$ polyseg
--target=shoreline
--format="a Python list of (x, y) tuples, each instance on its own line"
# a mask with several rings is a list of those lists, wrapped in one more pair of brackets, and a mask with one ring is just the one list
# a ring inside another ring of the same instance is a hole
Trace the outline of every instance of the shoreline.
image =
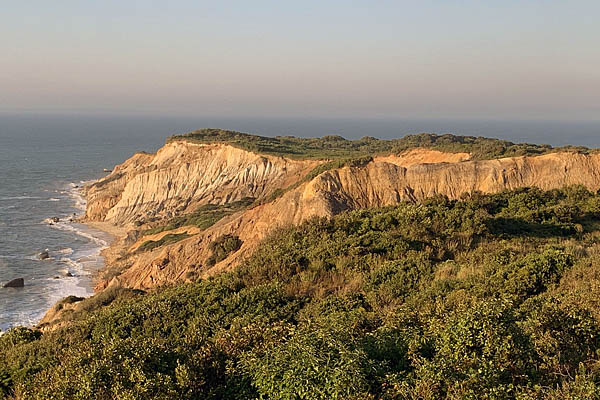
[(98, 230), (104, 232), (112, 237), (112, 243), (109, 244), (109, 247), (117, 240), (124, 238), (127, 234), (127, 228), (123, 227), (116, 226), (108, 222), (93, 221), (89, 221), (81, 220), (79, 223)]
[(97, 230), (109, 236), (110, 240), (107, 241), (107, 245), (101, 250), (99, 254), (102, 260), (102, 265), (96, 269), (91, 278), (91, 286), (92, 296), (102, 290), (99, 288), (104, 274), (108, 268), (107, 260), (115, 260), (118, 256), (123, 247), (118, 244), (123, 243), (127, 236), (128, 229), (125, 227), (116, 226), (109, 222), (91, 221), (79, 221), (79, 223), (89, 228)]
[[(89, 221), (85, 219), (87, 207), (87, 186), (97, 181), (94, 179), (81, 181), (81, 185), (72, 188), (72, 192), (76, 205), (81, 211), (74, 222), (83, 226), (89, 229), (96, 230), (108, 236), (107, 238), (102, 239), (107, 244), (100, 248), (97, 254), (100, 258), (100, 265), (90, 274), (89, 290), (92, 296), (95, 294), (99, 276), (106, 270), (107, 265), (106, 261), (107, 253), (117, 241), (121, 240), (126, 234), (126, 230), (122, 229), (107, 222)], [(91, 235), (97, 238), (97, 235)]]
[[(85, 222), (85, 214), (87, 203), (85, 186), (89, 181), (58, 182), (37, 190), (41, 193), (31, 197), (30, 202), (51, 201), (41, 214), (32, 213), (31, 224), (34, 228), (34, 245), (15, 256), (15, 260), (28, 265), (17, 276), (23, 276), (28, 283), (20, 296), (6, 298), (8, 291), (1, 292), (3, 306), (0, 310), (0, 334), (17, 326), (38, 327), (40, 323), (56, 305), (69, 296), (90, 297), (96, 294), (99, 278), (110, 264), (111, 258), (110, 248), (126, 235), (127, 230), (104, 222)], [(50, 255), (43, 259), (37, 254), (45, 248)], [(6, 264), (0, 258), (0, 266)], [(37, 228), (40, 223), (43, 227)]]
[[(105, 242), (105, 245), (99, 247), (96, 260), (98, 266), (89, 272), (87, 283), (84, 287), (88, 293), (87, 298), (94, 296), (97, 292), (97, 287), (101, 274), (107, 269), (107, 255), (110, 259), (110, 251), (114, 244), (126, 237), (127, 233), (127, 228), (119, 227), (107, 222), (87, 221), (84, 219), (85, 213), (85, 208), (87, 201), (84, 190), (80, 187), (74, 187), (71, 192), (72, 196), (75, 200), (76, 205), (83, 213), (71, 222), (75, 225), (79, 225), (82, 227), (74, 230), (73, 233), (81, 235), (83, 232), (86, 237)], [(56, 306), (65, 298), (63, 297), (53, 303), (46, 309), (38, 320), (30, 326), (40, 328), (40, 324), (47, 322), (48, 316), (52, 320), (52, 313), (56, 311)]]
[(102, 222), (89, 222), (80, 220), (78, 223), (89, 229), (97, 230), (108, 236), (106, 241), (107, 245), (100, 249), (98, 254), (101, 259), (101, 265), (91, 274), (91, 285), (90, 289), (93, 293), (92, 295), (96, 293), (96, 287), (98, 283), (98, 278), (107, 267), (106, 258), (106, 252), (110, 250), (114, 243), (121, 239), (120, 234), (122, 233), (117, 229), (112, 229), (108, 223)]

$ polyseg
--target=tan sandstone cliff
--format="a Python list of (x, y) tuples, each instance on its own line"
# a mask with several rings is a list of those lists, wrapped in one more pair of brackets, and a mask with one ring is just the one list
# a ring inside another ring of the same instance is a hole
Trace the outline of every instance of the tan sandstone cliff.
[[(562, 152), (533, 157), (521, 157), (469, 162), (467, 153), (446, 153), (424, 149), (415, 149), (399, 155), (378, 156), (362, 167), (347, 167), (326, 171), (311, 180), (298, 185), (274, 200), (257, 205), (224, 218), (206, 230), (184, 227), (121, 244), (121, 250), (106, 257), (108, 264), (121, 264), (122, 274), (99, 283), (98, 289), (116, 285), (142, 289), (201, 276), (206, 276), (234, 267), (257, 246), (259, 241), (276, 227), (299, 223), (311, 217), (329, 217), (345, 210), (390, 205), (403, 201), (417, 201), (440, 193), (454, 199), (472, 191), (493, 192), (525, 186), (535, 186), (545, 189), (557, 188), (570, 184), (582, 184), (595, 191), (600, 189), (600, 154), (588, 155), (570, 152)], [(260, 155), (223, 144), (199, 145), (181, 141), (168, 144), (154, 155), (138, 154), (116, 168), (112, 174), (87, 188), (88, 204), (86, 218), (91, 221), (104, 221), (112, 224), (130, 226), (136, 221), (148, 222), (191, 211), (200, 204), (229, 202), (246, 197), (265, 199), (277, 189), (283, 189), (297, 182), (320, 162), (291, 160), (286, 158)], [(243, 243), (240, 249), (221, 262), (209, 268), (205, 262), (210, 255), (209, 244), (224, 233), (238, 236)], [(166, 234), (187, 232), (191, 237), (149, 252), (132, 252), (145, 240), (158, 240)]]
[(138, 153), (114, 169), (111, 174), (89, 186), (86, 191), (88, 203), (85, 219), (89, 221), (104, 221), (119, 225), (164, 218), (191, 210), (199, 205), (208, 203), (219, 204), (249, 198), (261, 199), (279, 187), (285, 187), (299, 179), (314, 167), (319, 162), (291, 160), (280, 157), (259, 155), (232, 147), (218, 144), (207, 145), (190, 143), (182, 141), (174, 141), (164, 146), (155, 154)]

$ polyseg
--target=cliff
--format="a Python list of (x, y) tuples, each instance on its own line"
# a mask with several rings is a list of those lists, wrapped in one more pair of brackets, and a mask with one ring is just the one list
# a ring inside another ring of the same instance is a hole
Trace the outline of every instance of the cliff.
[[(110, 175), (87, 187), (88, 206), (85, 219), (134, 228), (138, 231), (115, 244), (107, 254), (107, 263), (118, 272), (104, 277), (97, 288), (102, 289), (112, 285), (144, 289), (149, 287), (208, 276), (233, 267), (249, 254), (266, 235), (278, 227), (297, 223), (313, 217), (330, 217), (346, 210), (392, 205), (402, 201), (417, 201), (436, 195), (445, 195), (452, 199), (477, 191), (488, 193), (528, 186), (550, 189), (572, 184), (582, 184), (594, 191), (600, 190), (600, 155), (571, 152), (559, 152), (535, 156), (510, 157), (491, 160), (470, 160), (469, 153), (451, 153), (421, 148), (374, 157), (369, 162), (325, 170), (313, 177), (309, 174), (315, 167), (327, 165), (325, 160), (299, 160), (273, 155), (263, 155), (221, 143), (202, 144), (176, 141), (167, 144), (155, 154), (137, 154), (119, 166)], [(205, 204), (226, 204), (249, 197), (256, 199), (253, 205), (222, 218), (206, 229), (185, 225), (150, 234), (139, 234), (143, 229), (166, 225), (172, 216), (188, 214)], [(224, 235), (232, 235), (241, 241), (240, 248), (213, 264), (207, 261), (214, 251), (211, 244)], [(139, 251), (142, 244), (177, 238), (147, 251)]]
[(89, 221), (104, 221), (119, 225), (149, 222), (170, 217), (178, 213), (186, 213), (199, 205), (208, 203), (217, 204), (227, 203), (246, 198), (261, 199), (276, 189), (291, 184), (303, 176), (319, 162), (317, 161), (301, 161), (256, 154), (229, 146), (217, 144), (197, 144), (179, 141), (166, 144), (155, 154), (136, 154), (122, 164), (115, 167), (112, 173), (89, 186), (86, 191), (88, 203), (85, 218)]

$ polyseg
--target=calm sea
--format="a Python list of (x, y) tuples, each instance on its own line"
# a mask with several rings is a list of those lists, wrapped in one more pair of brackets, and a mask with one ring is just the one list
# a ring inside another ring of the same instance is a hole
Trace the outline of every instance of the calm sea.
[[(68, 216), (82, 213), (85, 205), (77, 190), (83, 182), (104, 176), (103, 168), (110, 169), (137, 151), (154, 151), (162, 145), (166, 136), (205, 127), (216, 127), (268, 135), (318, 136), (336, 134), (349, 138), (372, 136), (383, 138), (400, 137), (410, 133), (430, 132), (495, 137), (520, 142), (548, 143), (554, 145), (574, 144), (600, 148), (600, 122), (592, 123), (488, 121), (306, 119), (257, 119), (128, 117), (92, 116), (46, 116), (0, 115), (0, 286), (13, 278), (25, 278), (25, 287), (18, 289), (0, 288), (0, 331), (14, 326), (35, 324), (52, 304), (68, 295), (86, 296), (91, 294), (91, 276), (103, 264), (99, 252), (110, 240), (105, 234), (79, 224), (68, 222)], [(51, 226), (43, 220), (56, 216), (62, 221)], [(39, 260), (37, 255), (47, 248), (50, 259)]]

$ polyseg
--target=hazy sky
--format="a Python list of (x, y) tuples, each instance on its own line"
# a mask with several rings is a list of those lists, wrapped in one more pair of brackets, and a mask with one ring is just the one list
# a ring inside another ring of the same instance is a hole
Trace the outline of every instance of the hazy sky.
[(437, 118), (600, 119), (600, 1), (451, 0), (437, 1), (326, 1), (164, 1), (0, 0), (0, 111), (149, 113), (170, 115), (413, 117)]

